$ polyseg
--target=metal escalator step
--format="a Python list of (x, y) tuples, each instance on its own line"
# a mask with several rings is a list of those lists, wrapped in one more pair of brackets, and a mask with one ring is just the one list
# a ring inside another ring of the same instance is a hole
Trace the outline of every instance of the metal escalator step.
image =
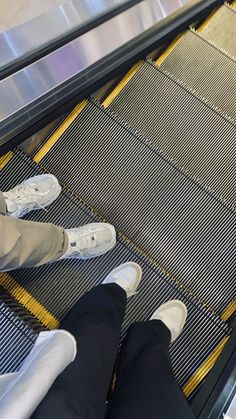
[(99, 105), (89, 103), (42, 160), (42, 165), (57, 176), (63, 184), (67, 184), (74, 191), (90, 206), (95, 209), (106, 219), (115, 225), (118, 230), (122, 231), (145, 252), (167, 269), (203, 301), (220, 314), (235, 298), (236, 284), (234, 279), (236, 271), (235, 256), (235, 247), (236, 215), (183, 174), (169, 161), (160, 154), (153, 145), (148, 144)]
[(8, 298), (6, 299), (3, 291), (0, 289), (0, 361), (0, 374), (10, 373), (15, 371), (19, 368), (31, 349), (37, 337), (37, 331), (31, 328), (29, 324), (21, 318), (25, 318), (25, 315), (21, 309), (18, 309), (18, 313), (11, 309), (11, 303)]
[(201, 36), (214, 45), (236, 60), (236, 11), (226, 4), (221, 6), (211, 19), (207, 23), (206, 25), (202, 25), (198, 30)]
[(174, 159), (179, 168), (186, 171), (191, 176), (199, 179), (208, 191), (210, 187), (218, 196), (228, 201), (229, 206), (236, 206), (236, 178), (235, 167), (236, 151), (235, 146), (236, 126), (230, 123), (169, 76), (149, 62), (145, 62), (116, 98), (112, 102), (109, 108), (130, 125), (151, 141), (170, 158)]
[[(125, 240), (119, 235), (117, 244), (114, 250), (102, 257), (87, 261), (69, 260), (63, 260), (34, 269), (22, 269), (10, 272), (14, 278), (22, 286), (48, 310), (59, 318), (63, 317), (84, 292), (100, 282), (112, 268), (127, 260), (134, 260), (141, 264), (143, 271), (143, 280), (137, 295), (129, 300), (122, 336), (129, 325), (134, 320), (147, 319), (156, 307), (165, 301), (174, 298), (180, 299), (187, 304), (189, 313), (187, 325), (181, 337), (171, 347), (171, 354), (174, 370), (179, 383), (183, 385), (201, 363), (231, 330), (221, 319), (199, 303), (193, 296), (180, 287), (167, 275), (149, 261), (130, 243)], [(47, 212), (43, 211), (36, 211), (28, 215), (29, 219), (47, 222), (52, 222), (69, 227), (94, 221), (99, 221), (99, 218), (71, 193), (64, 189), (57, 201), (51, 205)], [(43, 171), (18, 150), (16, 155), (0, 173), (0, 181), (2, 189), (8, 189), (25, 178)], [(62, 171), (67, 167), (63, 166)]]
[(236, 109), (235, 105), (236, 89), (236, 62), (216, 48), (200, 37), (196, 32), (188, 30), (175, 47), (164, 60), (161, 65), (162, 68), (168, 71), (181, 81), (185, 83), (199, 95), (206, 99), (214, 106), (219, 109), (235, 121), (236, 121)]

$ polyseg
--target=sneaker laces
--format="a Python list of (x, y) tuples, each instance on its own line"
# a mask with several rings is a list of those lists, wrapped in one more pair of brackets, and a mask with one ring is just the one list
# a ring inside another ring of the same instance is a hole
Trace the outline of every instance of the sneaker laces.
[[(96, 234), (92, 232), (88, 229), (85, 229), (84, 227), (80, 229), (76, 229), (76, 231), (70, 230), (69, 235), (70, 246), (72, 251), (72, 255), (74, 253), (80, 252), (83, 252), (89, 249), (89, 250), (95, 248), (97, 243), (96, 242)], [(78, 230), (82, 232), (82, 234), (78, 236)], [(74, 252), (73, 253), (73, 248), (74, 248)]]
[[(9, 191), (5, 193), (5, 198), (10, 201), (16, 202), (16, 205), (20, 205), (24, 204), (28, 206), (33, 206), (37, 204), (39, 208), (45, 210), (47, 213), (47, 209), (42, 205), (38, 202), (38, 198), (37, 193), (39, 193), (43, 195), (47, 193), (40, 192), (36, 184), (32, 184), (30, 185), (19, 185), (14, 188), (14, 189)], [(29, 212), (29, 208), (25, 208), (25, 212), (24, 210), (21, 210), (25, 213)], [(32, 200), (29, 201), (29, 196)]]

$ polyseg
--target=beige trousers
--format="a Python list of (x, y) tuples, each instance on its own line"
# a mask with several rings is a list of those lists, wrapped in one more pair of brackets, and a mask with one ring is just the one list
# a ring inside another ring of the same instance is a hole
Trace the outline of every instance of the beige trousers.
[(34, 222), (16, 219), (6, 216), (6, 206), (5, 199), (2, 193), (0, 191), (0, 271), (6, 271), (22, 267), (26, 267), (39, 266), (46, 263), (60, 259), (65, 253), (68, 247), (68, 238), (65, 230), (61, 227), (56, 226), (52, 224)]

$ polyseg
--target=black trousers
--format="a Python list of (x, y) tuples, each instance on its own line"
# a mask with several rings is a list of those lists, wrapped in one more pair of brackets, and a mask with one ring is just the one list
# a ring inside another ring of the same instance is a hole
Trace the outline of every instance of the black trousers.
[(74, 335), (77, 341), (78, 351), (75, 361), (67, 367), (64, 371), (56, 380), (44, 399), (30, 419), (155, 419), (194, 419), (194, 416), (181, 390), (176, 383), (171, 367), (168, 347), (170, 342), (170, 332), (162, 322), (157, 320), (135, 323), (130, 327), (120, 353), (115, 390), (112, 394), (107, 405), (107, 399), (116, 359), (121, 327), (125, 312), (127, 298), (124, 290), (115, 284), (106, 284), (94, 288), (80, 299), (61, 324), (61, 328), (68, 330)]

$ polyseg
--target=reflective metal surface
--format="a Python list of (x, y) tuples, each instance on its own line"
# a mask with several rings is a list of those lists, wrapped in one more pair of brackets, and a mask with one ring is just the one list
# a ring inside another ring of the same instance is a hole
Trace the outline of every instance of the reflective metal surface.
[(231, 419), (236, 418), (236, 395), (235, 395), (227, 412), (227, 416), (225, 416), (225, 419)]
[(99, 26), (43, 58), (0, 82), (0, 95), (1, 99), (0, 108), (0, 121), (4, 120), (17, 111), (21, 109), (75, 75), (82, 72), (94, 63), (104, 58), (110, 53), (151, 27), (156, 23), (182, 6), (182, 2), (174, 0), (159, 1), (155, 0), (145, 0)]
[(11, 64), (21, 57), (27, 55), (45, 45), (83, 26), (125, 3), (129, 3), (129, 0), (72, 0), (52, 9), (47, 13), (41, 15), (25, 23), (0, 34), (0, 46), (1, 50), (0, 59), (0, 70), (6, 66)]

